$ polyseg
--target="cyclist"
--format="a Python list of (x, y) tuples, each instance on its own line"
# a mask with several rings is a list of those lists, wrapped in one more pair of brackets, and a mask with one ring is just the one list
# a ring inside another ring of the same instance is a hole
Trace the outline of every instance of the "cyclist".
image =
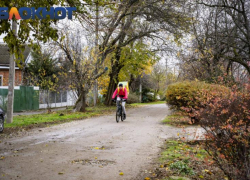
[(125, 103), (125, 101), (126, 101), (128, 97), (128, 93), (126, 88), (122, 86), (124, 85), (123, 84), (119, 84), (119, 86), (114, 92), (112, 98), (113, 101), (115, 101), (115, 97), (117, 96), (117, 102), (116, 100), (117, 106), (119, 105), (119, 101), (123, 100), (122, 102), (122, 106), (124, 114), (124, 119), (126, 119)]

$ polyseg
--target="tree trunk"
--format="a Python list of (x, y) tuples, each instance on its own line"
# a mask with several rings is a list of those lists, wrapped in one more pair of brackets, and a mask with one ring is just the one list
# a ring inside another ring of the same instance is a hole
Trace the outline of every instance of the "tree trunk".
[[(9, 72), (9, 77), (8, 92), (8, 96), (7, 113), (7, 118), (6, 122), (8, 123), (12, 123), (13, 121), (13, 117), (14, 95), (15, 78), (15, 58), (14, 60), (15, 55), (14, 54), (10, 54)], [(12, 22), (12, 30), (15, 36), (16, 36), (17, 32), (17, 23), (13, 21)]]
[(110, 76), (110, 80), (108, 90), (105, 101), (105, 105), (106, 105), (110, 106), (112, 102), (112, 95), (117, 86), (117, 85), (119, 81), (118, 77), (119, 73), (123, 66), (124, 65), (121, 65), (119, 61), (120, 61), (121, 53), (121, 48), (120, 48), (118, 49), (117, 49), (115, 57), (115, 62), (116, 63), (112, 64), (112, 72), (108, 75)]
[[(97, 0), (96, 2), (96, 19), (95, 34), (96, 35), (95, 40), (95, 55), (97, 59), (98, 56), (98, 42), (99, 36), (98, 38), (99, 28), (99, 5)], [(98, 97), (98, 81), (97, 78), (94, 82), (93, 93), (93, 101), (95, 107), (97, 105)]]
[[(113, 93), (115, 90), (117, 86), (118, 80), (118, 76), (115, 72), (114, 74), (112, 73), (108, 76), (110, 76), (110, 81), (108, 89), (105, 100), (105, 105), (106, 105), (110, 106), (112, 102), (112, 97)], [(117, 75), (114, 75), (115, 74)]]
[(76, 102), (74, 107), (74, 111), (81, 112), (85, 112), (86, 110), (87, 105), (86, 104), (86, 91), (81, 91), (80, 97), (79, 95), (77, 102), (76, 100)]

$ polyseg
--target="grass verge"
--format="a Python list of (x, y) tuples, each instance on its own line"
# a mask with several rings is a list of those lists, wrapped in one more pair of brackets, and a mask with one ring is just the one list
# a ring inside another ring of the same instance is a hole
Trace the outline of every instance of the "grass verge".
[[(150, 180), (188, 180), (193, 179), (220, 180), (227, 179), (224, 174), (221, 170), (216, 164), (210, 155), (206, 152), (204, 148), (203, 141), (194, 141), (188, 142), (177, 139), (173, 139), (171, 140), (167, 140), (162, 151), (159, 155), (159, 157), (154, 165), (149, 172), (144, 174), (145, 179)], [(176, 126), (190, 125), (186, 115), (180, 112), (176, 112), (171, 115), (165, 118), (163, 122), (165, 124)]]
[(95, 116), (101, 115), (115, 110), (115, 107), (111, 107), (100, 106), (96, 107), (88, 107), (86, 111), (87, 112), (72, 112), (72, 110), (63, 110), (55, 111), (51, 113), (38, 114), (30, 115), (24, 115), (14, 116), (13, 121), (13, 123), (9, 124), (5, 124), (5, 128), (18, 127), (22, 127), (30, 125), (33, 125), (41, 123), (48, 123), (69, 121), (73, 120), (84, 119)]
[(198, 142), (185, 142), (177, 140), (170, 140), (167, 141), (164, 149), (160, 155), (159, 161), (157, 164), (158, 167), (146, 178), (153, 180), (177, 180), (175, 179), (181, 180), (198, 179), (215, 180), (219, 180), (226, 179), (223, 172), (218, 168), (212, 159), (204, 149), (202, 145)]
[(162, 121), (164, 124), (173, 126), (178, 127), (183, 127), (190, 126), (192, 125), (191, 120), (187, 115), (187, 114), (184, 113), (179, 111), (175, 111), (177, 112), (173, 112), (173, 114), (169, 116), (168, 116)]

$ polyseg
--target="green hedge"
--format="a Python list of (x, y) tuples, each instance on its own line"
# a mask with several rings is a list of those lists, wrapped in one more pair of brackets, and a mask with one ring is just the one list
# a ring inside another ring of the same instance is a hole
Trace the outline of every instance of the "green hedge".
[(212, 99), (218, 97), (226, 97), (230, 91), (230, 89), (224, 86), (197, 81), (185, 81), (183, 82), (179, 82), (168, 86), (166, 93), (166, 100), (169, 105), (176, 109), (181, 109), (186, 108), (187, 111), (193, 109), (197, 110), (206, 106), (207, 103)]

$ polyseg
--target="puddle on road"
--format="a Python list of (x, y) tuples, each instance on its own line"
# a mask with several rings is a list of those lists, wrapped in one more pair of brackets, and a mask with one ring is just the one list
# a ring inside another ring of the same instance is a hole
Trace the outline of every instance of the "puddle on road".
[(115, 161), (103, 160), (96, 160), (98, 159), (94, 160), (92, 160), (86, 159), (82, 160), (78, 159), (80, 160), (74, 160), (73, 159), (72, 164), (76, 164), (89, 165), (93, 165), (104, 166), (111, 165), (115, 164)]

